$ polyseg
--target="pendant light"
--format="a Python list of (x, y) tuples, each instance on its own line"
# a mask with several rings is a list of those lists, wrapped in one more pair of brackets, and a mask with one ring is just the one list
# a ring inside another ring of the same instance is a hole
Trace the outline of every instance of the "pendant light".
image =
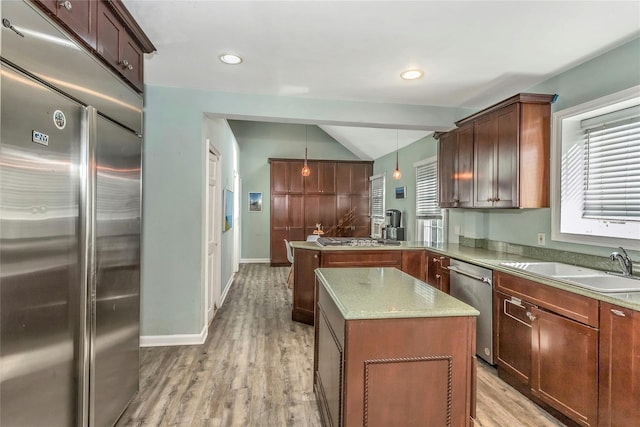
[(305, 125), (305, 154), (304, 163), (303, 167), (301, 171), (301, 176), (306, 177), (310, 176), (311, 171), (307, 164), (308, 144), (307, 129), (307, 125)]
[(398, 180), (400, 179), (402, 175), (399, 169), (398, 164), (398, 128), (396, 131), (396, 167), (392, 175), (393, 179)]

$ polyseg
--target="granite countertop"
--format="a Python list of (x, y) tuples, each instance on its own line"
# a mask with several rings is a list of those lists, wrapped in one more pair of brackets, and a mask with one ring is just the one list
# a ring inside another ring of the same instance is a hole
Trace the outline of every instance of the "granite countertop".
[(553, 287), (631, 309), (640, 312), (640, 292), (614, 293), (603, 293), (583, 288), (570, 283), (548, 278), (500, 265), (503, 262), (538, 262), (542, 260), (504, 252), (464, 246), (456, 244), (429, 245), (428, 243), (416, 241), (403, 241), (399, 246), (322, 246), (314, 242), (290, 242), (294, 248), (324, 251), (383, 250), (411, 250), (422, 249), (491, 269), (504, 272), (531, 280)]
[(438, 317), (478, 316), (479, 312), (474, 308), (405, 273), (393, 268), (320, 268), (315, 270), (317, 278), (330, 295), (346, 320), (365, 319)]

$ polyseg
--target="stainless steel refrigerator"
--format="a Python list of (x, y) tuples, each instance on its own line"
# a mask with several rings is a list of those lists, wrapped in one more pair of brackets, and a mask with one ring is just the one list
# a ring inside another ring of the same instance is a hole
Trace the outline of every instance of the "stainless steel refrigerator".
[(142, 98), (27, 2), (2, 0), (1, 83), (0, 194), (0, 426), (32, 426), (113, 425), (137, 392), (139, 371), (139, 304), (141, 201)]

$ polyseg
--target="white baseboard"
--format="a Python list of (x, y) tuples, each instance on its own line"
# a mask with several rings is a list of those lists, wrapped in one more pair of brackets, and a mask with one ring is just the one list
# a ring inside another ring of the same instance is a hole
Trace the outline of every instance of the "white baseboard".
[(270, 263), (270, 259), (268, 258), (241, 258), (240, 263), (244, 263), (248, 264), (253, 263)]
[(187, 334), (165, 335), (149, 335), (140, 337), (140, 347), (146, 347), (171, 346), (190, 345), (200, 345), (204, 343), (208, 334), (208, 327), (204, 326), (200, 334)]
[(234, 279), (234, 275), (232, 275), (227, 283), (223, 292), (220, 299), (220, 305), (221, 307), (224, 303), (232, 284)]

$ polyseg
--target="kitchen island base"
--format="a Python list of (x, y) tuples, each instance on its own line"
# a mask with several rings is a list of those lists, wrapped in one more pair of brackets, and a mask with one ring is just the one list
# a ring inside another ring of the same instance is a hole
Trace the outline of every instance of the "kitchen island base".
[(475, 315), (443, 315), (439, 317), (421, 317), (414, 312), (415, 317), (359, 319), (344, 315), (334, 297), (319, 281), (316, 287), (317, 305), (315, 326), (314, 390), (317, 397), (323, 424), (329, 426), (472, 426), (475, 413), (475, 380), (476, 376), (475, 343)]

